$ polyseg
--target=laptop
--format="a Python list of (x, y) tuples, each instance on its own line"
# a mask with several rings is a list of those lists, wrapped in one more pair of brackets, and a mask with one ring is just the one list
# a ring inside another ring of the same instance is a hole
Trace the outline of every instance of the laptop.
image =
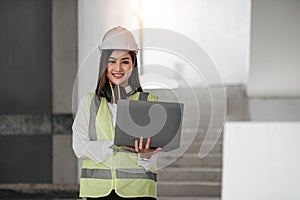
[(163, 151), (170, 151), (175, 149), (180, 146), (180, 139), (181, 135), (182, 123), (183, 110), (184, 106), (182, 103), (160, 102), (139, 101), (131, 100), (118, 100), (117, 105), (117, 112), (115, 134), (114, 144), (118, 146), (127, 146), (134, 147), (135, 140), (140, 140), (140, 136), (144, 138), (144, 147), (146, 144), (148, 137), (151, 137), (150, 148), (154, 148), (161, 147)]

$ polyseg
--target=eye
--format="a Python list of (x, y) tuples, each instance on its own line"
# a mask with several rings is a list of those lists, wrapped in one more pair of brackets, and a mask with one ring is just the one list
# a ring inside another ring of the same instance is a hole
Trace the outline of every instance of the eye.
[(127, 61), (123, 61), (122, 64), (129, 64), (131, 62)]
[(109, 64), (113, 64), (117, 62), (114, 60), (109, 60), (108, 62)]

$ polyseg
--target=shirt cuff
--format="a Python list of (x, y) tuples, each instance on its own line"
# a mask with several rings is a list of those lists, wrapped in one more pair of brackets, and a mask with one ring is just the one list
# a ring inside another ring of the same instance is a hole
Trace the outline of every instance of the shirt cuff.
[(157, 153), (153, 154), (149, 159), (144, 159), (142, 158), (140, 153), (138, 153), (138, 157), (137, 164), (138, 165), (142, 167), (147, 171), (151, 170), (150, 169), (154, 164), (155, 162), (156, 164), (157, 158)]

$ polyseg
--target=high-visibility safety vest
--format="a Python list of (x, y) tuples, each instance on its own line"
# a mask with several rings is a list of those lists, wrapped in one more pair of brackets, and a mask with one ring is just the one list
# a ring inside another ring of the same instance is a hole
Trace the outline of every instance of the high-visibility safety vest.
[[(101, 163), (97, 163), (89, 159), (83, 160), (80, 182), (80, 197), (100, 197), (109, 195), (113, 188), (117, 194), (122, 197), (134, 198), (135, 197), (150, 197), (157, 198), (157, 167), (155, 163), (149, 171), (147, 171), (142, 167), (137, 165), (137, 153), (124, 150), (120, 150)], [(106, 98), (99, 99), (94, 93), (86, 95), (88, 105), (90, 106), (89, 127), (89, 136), (91, 140), (112, 141), (114, 140), (114, 133), (115, 131), (112, 122), (111, 117)], [(140, 100), (157, 101), (158, 98), (151, 94), (137, 92), (130, 96), (129, 100)]]

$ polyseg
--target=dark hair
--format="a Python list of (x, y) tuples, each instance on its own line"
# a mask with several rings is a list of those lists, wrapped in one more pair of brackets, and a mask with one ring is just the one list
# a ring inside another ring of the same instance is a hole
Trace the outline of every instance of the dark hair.
[[(102, 96), (103, 97), (105, 93), (104, 90), (109, 83), (108, 79), (106, 75), (107, 74), (107, 70), (109, 58), (114, 50), (103, 50), (101, 55), (99, 67), (99, 72), (98, 81), (95, 93), (98, 97)], [(129, 53), (133, 63), (133, 69), (134, 69), (128, 81), (129, 85), (137, 87), (131, 89), (141, 92), (143, 92), (142, 87), (141, 89), (139, 78), (137, 64), (137, 59), (136, 54), (134, 51), (130, 51), (127, 53)]]

